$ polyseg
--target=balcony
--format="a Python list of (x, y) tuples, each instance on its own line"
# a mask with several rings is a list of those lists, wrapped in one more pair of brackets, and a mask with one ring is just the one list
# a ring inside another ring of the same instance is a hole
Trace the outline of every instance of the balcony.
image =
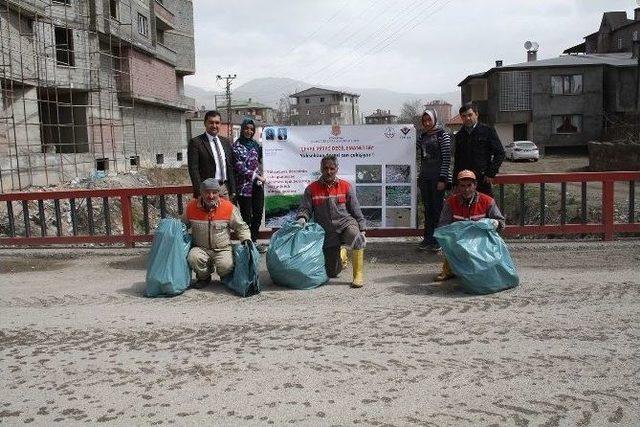
[(163, 31), (171, 30), (175, 28), (175, 15), (163, 4), (159, 0), (155, 0), (154, 7), (154, 12), (156, 19), (156, 24), (157, 28)]
[(50, 1), (47, 2), (43, 0), (7, 0), (5, 5), (9, 8), (14, 10), (24, 16), (28, 16), (33, 17), (37, 15), (44, 15), (46, 11), (46, 7), (50, 5)]
[(156, 49), (155, 53), (157, 58), (163, 61), (168, 63), (173, 66), (175, 66), (177, 61), (177, 53), (173, 50), (167, 47), (160, 43), (156, 43)]

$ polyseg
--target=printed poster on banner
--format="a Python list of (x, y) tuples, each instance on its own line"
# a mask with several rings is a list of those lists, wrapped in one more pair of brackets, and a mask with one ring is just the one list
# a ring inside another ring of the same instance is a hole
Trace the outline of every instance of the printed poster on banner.
[(339, 162), (338, 177), (349, 181), (355, 188), (358, 199), (369, 228), (416, 228), (416, 194), (415, 145), (416, 137), (413, 125), (395, 124), (391, 125), (321, 126), (274, 126), (265, 128), (262, 135), (265, 184), (265, 227), (278, 229), (286, 220), (294, 220), (305, 188), (309, 184), (320, 177), (320, 161), (326, 154), (336, 154)]

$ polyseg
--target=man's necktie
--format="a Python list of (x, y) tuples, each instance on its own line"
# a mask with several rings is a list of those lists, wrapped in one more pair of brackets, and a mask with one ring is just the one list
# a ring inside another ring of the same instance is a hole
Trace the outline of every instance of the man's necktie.
[(221, 152), (222, 147), (218, 145), (218, 141), (216, 136), (213, 141), (214, 143), (215, 149), (219, 167), (221, 168), (221, 174), (220, 174), (222, 181), (226, 181), (226, 172), (222, 153)]

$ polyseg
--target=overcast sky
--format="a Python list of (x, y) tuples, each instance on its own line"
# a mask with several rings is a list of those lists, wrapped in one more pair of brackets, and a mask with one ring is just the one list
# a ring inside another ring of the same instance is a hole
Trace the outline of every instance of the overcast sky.
[(538, 59), (558, 56), (566, 48), (582, 42), (584, 36), (597, 30), (604, 11), (625, 10), (631, 19), (636, 0), (312, 0), (279, 0), (275, 1), (237, 0), (227, 2), (194, 0), (194, 16), (196, 55), (196, 74), (187, 78), (186, 83), (209, 89), (219, 89), (215, 75), (237, 74), (235, 87), (257, 77), (286, 77), (320, 85), (363, 88), (384, 88), (401, 92), (426, 93), (455, 91), (457, 85), (466, 75), (486, 70), (494, 65), (496, 59), (502, 59), (506, 64), (526, 61), (526, 53), (523, 44), (526, 40), (537, 41), (540, 46)]

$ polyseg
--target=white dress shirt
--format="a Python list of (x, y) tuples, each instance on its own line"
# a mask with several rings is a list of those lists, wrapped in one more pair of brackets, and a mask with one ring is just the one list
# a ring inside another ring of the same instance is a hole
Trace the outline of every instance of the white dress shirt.
[(214, 159), (216, 167), (215, 178), (221, 182), (226, 181), (226, 164), (225, 153), (220, 140), (217, 136), (209, 135), (211, 134), (206, 133), (208, 139), (210, 144)]

